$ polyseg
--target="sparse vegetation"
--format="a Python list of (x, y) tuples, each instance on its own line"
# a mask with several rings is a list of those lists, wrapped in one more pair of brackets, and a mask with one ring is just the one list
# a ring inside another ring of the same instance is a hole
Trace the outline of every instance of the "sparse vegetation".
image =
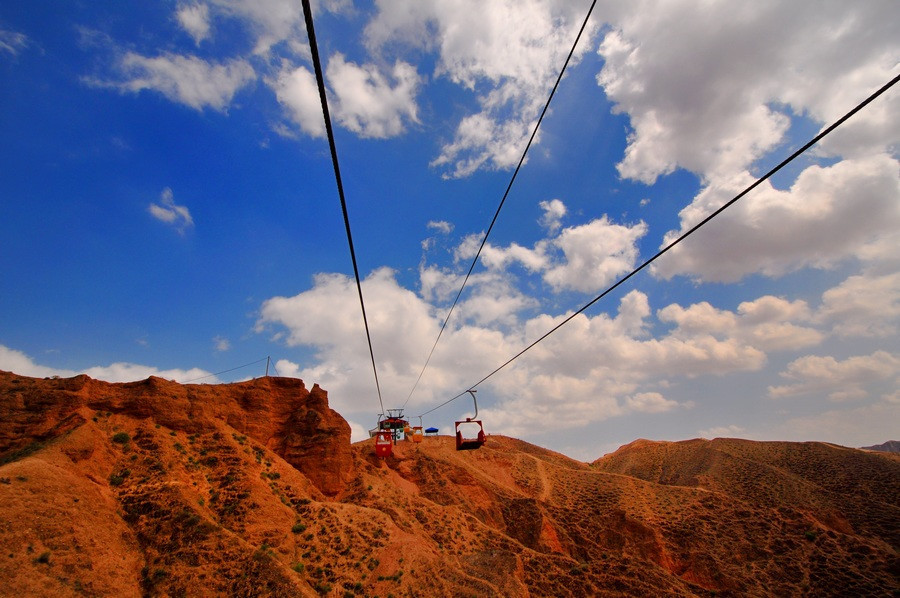
[(126, 432), (118, 432), (112, 436), (112, 442), (124, 445), (130, 442), (131, 439), (129, 434)]
[(129, 469), (124, 469), (117, 472), (113, 472), (109, 477), (109, 484), (112, 486), (119, 486), (123, 484), (125, 480), (131, 473)]
[(0, 465), (4, 465), (27, 457), (45, 447), (44, 443), (39, 441), (35, 441), (19, 449), (14, 450), (1, 457), (0, 458)]

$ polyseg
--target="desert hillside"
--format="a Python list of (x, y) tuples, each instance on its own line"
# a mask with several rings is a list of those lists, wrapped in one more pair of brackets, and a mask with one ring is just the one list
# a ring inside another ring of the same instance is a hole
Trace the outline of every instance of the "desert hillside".
[(267, 378), (226, 385), (181, 385), (156, 378), (129, 384), (107, 384), (84, 376), (43, 381), (0, 371), (0, 587), (3, 595), (44, 596), (624, 596), (891, 596), (900, 594), (900, 457), (818, 443), (765, 443), (725, 439), (665, 443), (640, 440), (588, 465), (512, 438), (492, 436), (480, 451), (457, 452), (451, 437), (430, 437), (420, 444), (402, 442), (385, 462), (374, 457), (372, 440), (351, 445), (349, 425), (328, 406), (326, 392), (293, 379)]

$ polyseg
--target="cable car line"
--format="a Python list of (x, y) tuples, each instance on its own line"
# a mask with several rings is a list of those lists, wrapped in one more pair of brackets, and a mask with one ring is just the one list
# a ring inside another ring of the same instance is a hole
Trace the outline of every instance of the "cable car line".
[(580, 314), (688, 237), (769, 178), (806, 151), (878, 97), (888, 90), (900, 80), (899, 74), (805, 144), (734, 197), (677, 238), (643, 263), (575, 312), (562, 321), (501, 365), (462, 392), (428, 411), (422, 412), (423, 416), (432, 412), (463, 396), (487, 380)]
[(432, 358), (435, 349), (447, 325), (482, 251), (514, 183), (521, 167), (534, 140), (544, 117), (556, 92), (584, 31), (597, 1), (593, 0), (589, 8), (572, 46), (539, 117), (506, 189), (500, 201), (495, 213), (467, 272), (460, 288), (442, 324), (436, 339), (429, 353), (425, 363), (403, 405), (405, 407), (419, 383)]
[(261, 363), (267, 361), (270, 357), (266, 357), (250, 363), (234, 367), (218, 372), (183, 381), (181, 384), (186, 384), (227, 373)]
[(337, 187), (341, 205), (351, 258), (369, 350), (381, 412), (384, 413), (384, 409), (376, 365), (366, 313), (358, 267), (352, 237), (347, 207), (342, 182), (333, 130), (328, 107), (323, 74), (318, 52), (309, 0), (302, 0), (302, 4), (311, 53), (330, 149)]

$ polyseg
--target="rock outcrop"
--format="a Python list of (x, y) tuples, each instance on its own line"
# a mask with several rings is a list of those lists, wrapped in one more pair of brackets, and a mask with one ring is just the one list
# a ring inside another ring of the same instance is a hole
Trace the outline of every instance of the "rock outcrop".
[(30, 449), (59, 437), (85, 423), (89, 412), (104, 412), (152, 422), (173, 430), (190, 434), (216, 431), (224, 424), (270, 449), (301, 471), (326, 495), (336, 496), (354, 473), (350, 447), (350, 427), (344, 419), (328, 405), (327, 392), (315, 385), (310, 393), (300, 379), (266, 377), (238, 383), (219, 385), (191, 384), (183, 385), (157, 377), (138, 382), (116, 384), (95, 380), (85, 375), (64, 379), (36, 379), (0, 371), (0, 456)]

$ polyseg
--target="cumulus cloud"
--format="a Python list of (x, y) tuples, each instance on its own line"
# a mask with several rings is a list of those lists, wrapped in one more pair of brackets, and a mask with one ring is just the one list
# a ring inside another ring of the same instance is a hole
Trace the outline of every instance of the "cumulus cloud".
[[(375, 51), (398, 44), (438, 54), (434, 75), (471, 90), (479, 108), (461, 119), (452, 140), (446, 143), (432, 165), (444, 168), (446, 177), (465, 177), (480, 168), (499, 169), (515, 165), (521, 155), (539, 112), (574, 40), (587, 8), (577, 3), (562, 3), (545, 0), (483, 2), (464, 0), (449, 3), (438, 0), (404, 0), (395, 2), (377, 2), (378, 12), (366, 29), (367, 44)], [(587, 49), (587, 44), (581, 44), (573, 58), (577, 62)]]
[(900, 272), (881, 276), (864, 274), (851, 276), (839, 285), (826, 291), (822, 297), (822, 304), (817, 313), (817, 318), (821, 323), (832, 325), (835, 333), (842, 337), (852, 337), (895, 338), (900, 330)]
[(539, 206), (544, 212), (540, 220), (541, 226), (545, 228), (548, 232), (553, 233), (557, 232), (561, 226), (561, 218), (566, 215), (567, 209), (563, 202), (558, 199), (553, 199), (548, 201), (540, 201)]
[[(490, 271), (502, 271), (514, 264), (520, 265), (530, 272), (540, 273), (544, 281), (555, 292), (573, 290), (588, 293), (596, 292), (631, 270), (635, 266), (639, 253), (637, 241), (647, 233), (647, 225), (642, 222), (629, 226), (612, 223), (606, 215), (582, 225), (563, 228), (555, 235), (539, 241), (531, 249), (514, 242), (505, 248), (485, 242), (480, 255), (481, 263)], [(483, 238), (483, 233), (467, 236), (455, 250), (455, 261), (471, 260), (476, 254)], [(565, 205), (557, 199), (545, 209), (545, 213), (565, 213)]]
[(661, 413), (670, 411), (680, 406), (684, 406), (675, 401), (667, 399), (661, 394), (657, 392), (652, 392), (648, 393), (637, 393), (631, 396), (625, 398), (624, 404), (629, 409), (636, 412), (651, 413)]
[(200, 3), (192, 4), (180, 4), (177, 8), (176, 13), (176, 17), (179, 23), (182, 27), (194, 40), (197, 45), (210, 36), (210, 14), (208, 5)]
[(647, 225), (642, 222), (629, 226), (611, 223), (607, 215), (583, 225), (566, 228), (551, 243), (563, 253), (563, 258), (545, 271), (544, 280), (555, 290), (569, 289), (584, 292), (594, 292), (603, 288), (634, 268), (639, 253), (636, 242), (647, 233)]
[(253, 53), (262, 54), (268, 52), (273, 45), (279, 42), (295, 36), (304, 37), (303, 11), (299, 1), (295, 0), (212, 0), (211, 4), (225, 15), (237, 18), (244, 22), (255, 35), (257, 40)]
[(217, 383), (218, 379), (206, 371), (199, 368), (192, 368), (187, 370), (177, 369), (161, 370), (155, 367), (123, 362), (119, 362), (104, 366), (95, 366), (80, 370), (63, 369), (40, 365), (23, 352), (0, 345), (0, 369), (31, 377), (48, 377), (52, 376), (69, 377), (85, 374), (95, 379), (111, 382), (127, 382), (143, 380), (151, 376), (155, 376), (180, 382), (185, 382), (202, 378), (205, 383)]
[[(303, 40), (304, 51), (306, 49), (305, 38), (306, 34), (302, 7), (300, 0), (209, 0), (212, 7), (223, 15), (240, 20), (255, 36), (256, 42), (253, 52), (259, 55), (266, 55), (277, 44), (284, 41), (290, 42), (295, 49), (302, 45), (296, 40)], [(323, 11), (340, 14), (353, 6), (351, 0), (313, 0), (311, 4), (313, 15), (318, 15)]]
[(742, 302), (735, 312), (715, 308), (707, 302), (700, 302), (685, 308), (673, 303), (658, 312), (659, 321), (677, 324), (671, 335), (678, 338), (690, 338), (702, 335), (734, 339), (765, 351), (798, 350), (820, 344), (826, 338), (824, 334), (811, 325), (814, 316), (805, 301), (791, 301), (771, 296), (763, 296), (753, 301)]
[(176, 228), (181, 235), (186, 229), (192, 227), (194, 223), (187, 206), (177, 205), (174, 201), (173, 191), (167, 187), (161, 192), (159, 203), (152, 203), (148, 206), (148, 210), (153, 217)]
[(277, 99), (287, 110), (293, 122), (300, 126), (305, 133), (313, 137), (325, 137), (326, 131), (321, 103), (315, 76), (311, 70), (301, 66), (294, 68), (284, 68), (275, 79), (269, 82), (270, 87), (275, 91)]
[(418, 122), (415, 98), (419, 82), (415, 67), (405, 62), (398, 61), (394, 65), (389, 79), (383, 75), (375, 65), (359, 65), (347, 61), (339, 52), (330, 58), (326, 73), (328, 82), (337, 102), (334, 108), (336, 119), (345, 127), (363, 137), (382, 138), (397, 136), (405, 130), (404, 122)]
[(226, 338), (219, 336), (213, 338), (214, 347), (217, 352), (225, 352), (231, 349), (231, 345), (230, 341)]
[[(890, 0), (862, 4), (795, 2), (788, 7), (778, 3), (760, 3), (735, 9), (732, 3), (647, 0), (636, 5), (609, 5), (604, 15), (612, 26), (598, 48), (605, 64), (597, 79), (618, 111), (629, 115), (632, 131), (619, 171), (622, 176), (650, 183), (681, 166), (710, 181), (741, 172), (783, 140), (790, 122), (790, 113), (806, 115), (821, 123), (831, 122), (891, 78), (900, 48), (896, 28), (883, 19), (890, 9)], [(845, 129), (845, 140), (833, 143), (842, 153), (855, 146), (857, 156), (896, 142), (899, 124), (896, 96)]]
[[(507, 268), (510, 264), (517, 263), (533, 272), (545, 269), (548, 263), (546, 252), (546, 242), (538, 242), (532, 250), (513, 242), (507, 247), (500, 247), (487, 242), (481, 249), (480, 259), (482, 264), (490, 270), (502, 270)], [(474, 258), (484, 237), (484, 233), (467, 236), (455, 250), (454, 257), (456, 261), (468, 261)]]
[[(754, 272), (776, 277), (804, 267), (828, 268), (850, 258), (872, 261), (894, 259), (900, 246), (897, 231), (900, 227), (900, 171), (897, 160), (884, 153), (862, 158), (845, 160), (828, 167), (810, 166), (800, 174), (789, 190), (781, 191), (765, 183), (720, 214), (715, 220), (675, 247), (653, 265), (655, 276), (668, 279), (676, 275), (686, 275), (703, 281), (734, 282)], [(680, 213), (681, 230), (666, 233), (662, 246), (666, 245), (730, 199), (756, 178), (745, 172), (731, 183), (707, 187)]]
[[(759, 370), (766, 362), (766, 353), (736, 337), (676, 331), (656, 339), (648, 335), (652, 315), (646, 295), (634, 290), (621, 300), (617, 315), (578, 316), (484, 385), (485, 393), (494, 399), (483, 406), (496, 430), (511, 434), (529, 431), (558, 406), (566, 407), (558, 426), (579, 426), (631, 412), (662, 413), (692, 404), (666, 396), (662, 380)], [(352, 278), (335, 274), (318, 275), (312, 289), (291, 297), (274, 297), (263, 303), (256, 329), (274, 334), (290, 346), (311, 346), (315, 359), (304, 367), (278, 363), (279, 371), (317, 382), (330, 390), (336, 410), (359, 414), (378, 405), (355, 287)], [(442, 395), (448, 389), (465, 388), (494, 365), (499, 365), (559, 322), (563, 316), (540, 315), (525, 319), (520, 316), (534, 306), (523, 305), (513, 289), (491, 287), (504, 279), (486, 276), (472, 287), (472, 297), (460, 304), (460, 313), (449, 323), (429, 367), (409, 405), (413, 409), (449, 398)], [(382, 269), (365, 278), (363, 288), (382, 389), (389, 402), (402, 404), (436, 335), (444, 313), (419, 296), (401, 287), (390, 270)], [(514, 317), (499, 318), (506, 311)]]
[(145, 90), (157, 91), (172, 101), (200, 110), (207, 107), (223, 112), (230, 104), (236, 92), (256, 79), (256, 75), (250, 63), (242, 59), (236, 59), (223, 63), (215, 64), (194, 56), (186, 56), (168, 53), (149, 58), (133, 52), (127, 52), (119, 59), (118, 66), (124, 80), (117, 82), (104, 82), (94, 81), (95, 84), (115, 87), (123, 91), (138, 92)]
[(868, 386), (889, 380), (895, 384), (900, 381), (900, 357), (884, 351), (877, 351), (869, 355), (856, 356), (840, 361), (830, 356), (806, 356), (792, 361), (780, 375), (796, 382), (781, 386), (769, 386), (768, 395), (773, 398), (781, 398), (814, 393), (828, 396), (832, 401), (857, 400), (869, 396)]

